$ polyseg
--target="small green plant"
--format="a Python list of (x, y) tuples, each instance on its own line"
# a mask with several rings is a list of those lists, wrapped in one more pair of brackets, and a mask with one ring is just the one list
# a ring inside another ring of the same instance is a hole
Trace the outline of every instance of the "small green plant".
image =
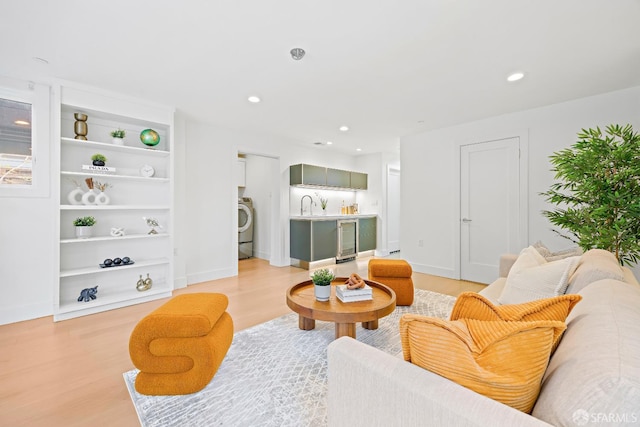
[(87, 216), (83, 217), (79, 217), (74, 220), (73, 225), (76, 226), (91, 226), (95, 225), (96, 221), (95, 217), (90, 216)]
[(319, 198), (321, 206), (322, 209), (325, 210), (327, 206), (328, 200), (329, 199), (324, 198), (317, 192), (315, 193), (318, 198)]
[(326, 269), (320, 269), (313, 272), (311, 278), (314, 284), (320, 286), (325, 286), (330, 285), (335, 278), (335, 276), (330, 270), (325, 268)]
[(126, 131), (121, 129), (116, 129), (118, 130), (115, 130), (110, 133), (112, 137), (117, 138), (124, 138), (126, 134)]
[(107, 158), (103, 155), (99, 153), (95, 153), (97, 154), (92, 155), (91, 160), (93, 161), (97, 161), (106, 162), (107, 160)]

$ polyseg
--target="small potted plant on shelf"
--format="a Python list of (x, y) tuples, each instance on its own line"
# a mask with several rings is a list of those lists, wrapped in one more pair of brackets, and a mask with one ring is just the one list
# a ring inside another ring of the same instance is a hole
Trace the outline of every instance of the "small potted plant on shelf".
[(73, 224), (76, 228), (76, 238), (88, 238), (92, 236), (92, 228), (96, 223), (96, 219), (92, 216), (86, 216), (84, 217), (79, 217), (74, 220)]
[(316, 300), (321, 301), (328, 301), (330, 297), (331, 293), (331, 282), (335, 279), (335, 275), (328, 269), (325, 268), (314, 271), (312, 275), (311, 274), (311, 279), (314, 284), (314, 291)]
[(105, 166), (107, 159), (105, 156), (99, 153), (96, 153), (91, 157), (92, 163), (95, 166)]
[(123, 140), (126, 134), (126, 131), (119, 128), (117, 130), (111, 131), (111, 135), (113, 139), (113, 144), (118, 145), (124, 145), (124, 141)]

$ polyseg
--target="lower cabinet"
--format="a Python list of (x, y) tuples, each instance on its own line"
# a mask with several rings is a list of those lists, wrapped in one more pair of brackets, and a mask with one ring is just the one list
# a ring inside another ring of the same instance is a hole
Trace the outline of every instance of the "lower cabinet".
[(360, 218), (358, 226), (359, 228), (359, 251), (362, 252), (376, 249), (377, 233), (377, 220), (376, 216), (371, 218)]
[(290, 220), (290, 257), (303, 261), (310, 262), (335, 257), (337, 248), (337, 221), (333, 220), (322, 221), (298, 220)]

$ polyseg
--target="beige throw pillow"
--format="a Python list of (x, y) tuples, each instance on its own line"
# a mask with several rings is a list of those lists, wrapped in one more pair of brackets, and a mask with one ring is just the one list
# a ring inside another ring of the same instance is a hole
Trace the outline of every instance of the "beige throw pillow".
[(522, 250), (516, 261), (508, 274), (505, 286), (498, 300), (499, 304), (518, 304), (530, 301), (562, 295), (565, 293), (569, 279), (575, 270), (580, 259), (578, 256), (566, 258), (549, 263), (532, 245)]

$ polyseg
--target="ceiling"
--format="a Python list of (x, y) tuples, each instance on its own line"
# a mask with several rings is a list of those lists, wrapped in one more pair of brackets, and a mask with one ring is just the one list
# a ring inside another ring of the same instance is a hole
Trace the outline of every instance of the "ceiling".
[[(79, 82), (173, 106), (188, 118), (227, 128), (275, 136), (285, 141), (313, 147), (315, 142), (333, 141), (333, 145), (318, 148), (354, 154), (397, 150), (400, 136), (640, 85), (640, 0), (407, 0), (320, 0), (192, 0), (174, 1), (111, 0), (107, 2), (26, 0), (0, 3), (0, 75), (41, 80), (57, 78)], [(506, 76), (517, 69), (525, 72), (524, 80), (508, 84)], [(307, 52), (303, 59), (295, 62), (288, 52), (297, 46)], [(258, 95), (263, 101), (253, 105), (246, 100), (251, 95)], [(349, 125), (349, 132), (339, 132), (340, 125)]]

